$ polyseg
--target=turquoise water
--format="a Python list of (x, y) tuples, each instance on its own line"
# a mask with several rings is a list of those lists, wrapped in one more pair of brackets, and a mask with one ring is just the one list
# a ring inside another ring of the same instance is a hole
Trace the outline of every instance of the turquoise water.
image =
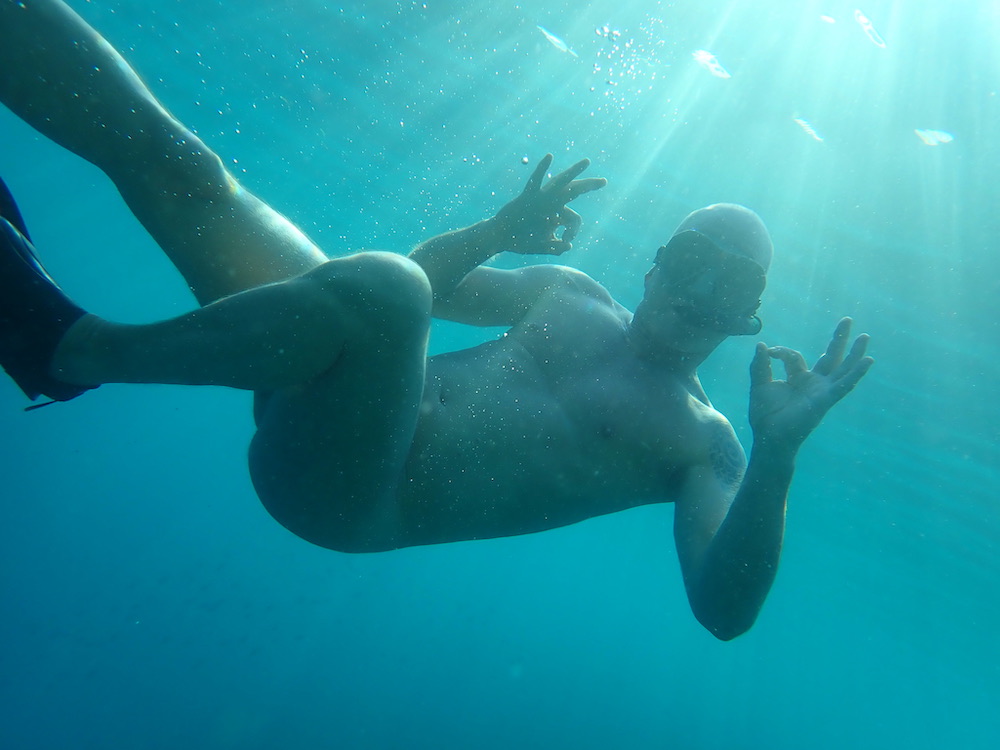
[[(737, 201), (754, 207), (770, 225), (777, 252), (763, 308), (764, 339), (818, 354), (838, 317), (849, 313), (872, 337), (876, 368), (804, 447), (792, 493), (785, 553), (774, 590), (754, 630), (730, 643), (719, 643), (695, 624), (685, 603), (670, 534), (671, 508), (648, 507), (533, 536), (357, 557), (312, 548), (273, 523), (254, 498), (244, 467), (251, 422), (246, 393), (161, 386), (108, 386), (72, 403), (25, 415), (13, 384), (0, 381), (1, 508), (0, 745), (6, 748), (941, 748), (994, 748), (1000, 736), (998, 453), (998, 218), (995, 173), (1000, 105), (1000, 12), (994, 2), (867, 2), (863, 9), (886, 46), (877, 46), (844, 2), (383, 2), (78, 1), (70, 3), (126, 54), (166, 105), (212, 144), (246, 185), (287, 214), (332, 255), (366, 247), (405, 251), (424, 237), (486, 217), (520, 189), (534, 161), (550, 150), (562, 166), (585, 156), (610, 186), (577, 202), (587, 224), (568, 262), (592, 274), (628, 306), (637, 301), (648, 260), (681, 215), (708, 202)], [(46, 142), (2, 110), (0, 164), (50, 269), (82, 304), (107, 317), (139, 323), (181, 313), (194, 301), (100, 172)], [(706, 388), (749, 445), (745, 413), (751, 340), (726, 342), (703, 369)], [(442, 327), (434, 333), (436, 351), (469, 344), (493, 333)], [(710, 51), (731, 77), (714, 76), (691, 57), (695, 50)], [(926, 146), (916, 129), (948, 132), (952, 142)]]

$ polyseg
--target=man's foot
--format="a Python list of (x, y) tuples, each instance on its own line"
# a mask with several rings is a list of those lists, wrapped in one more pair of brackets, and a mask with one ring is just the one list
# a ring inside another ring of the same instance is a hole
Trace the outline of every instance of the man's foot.
[[(15, 215), (0, 216), (0, 365), (31, 400), (43, 395), (55, 401), (66, 401), (80, 395), (91, 387), (74, 385), (57, 380), (48, 373), (57, 346), (66, 332), (85, 312), (63, 293), (37, 260), (33, 247), (19, 227), (24, 226), (14, 206)], [(1, 180), (0, 191), (7, 200), (0, 202), (7, 207), (14, 204)]]

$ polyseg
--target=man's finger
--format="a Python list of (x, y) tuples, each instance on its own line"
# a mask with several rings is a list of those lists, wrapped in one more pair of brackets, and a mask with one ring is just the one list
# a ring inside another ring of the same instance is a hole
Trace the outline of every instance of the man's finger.
[(768, 351), (769, 356), (783, 362), (788, 380), (790, 380), (808, 371), (807, 364), (802, 354), (796, 350), (779, 346), (770, 348)]
[(840, 365), (843, 358), (852, 323), (851, 319), (845, 317), (839, 322), (826, 351), (817, 362), (813, 370), (819, 374), (828, 375)]
[(751, 382), (751, 388), (766, 384), (771, 382), (773, 378), (767, 345), (762, 342), (758, 342), (750, 368)]
[(843, 377), (845, 373), (849, 373), (863, 358), (867, 350), (869, 339), (868, 334), (862, 334), (855, 339), (850, 352), (839, 368), (837, 370), (835, 374)]
[(531, 250), (530, 254), (539, 255), (552, 255), (557, 256), (565, 253), (572, 249), (572, 244), (568, 241), (552, 238), (547, 240), (538, 242)]
[(575, 180), (568, 185), (564, 194), (564, 199), (566, 203), (574, 200), (581, 195), (602, 188), (608, 184), (606, 178), (585, 178), (587, 179)]
[(549, 184), (544, 188), (548, 191), (556, 191), (560, 190), (570, 183), (590, 165), (590, 159), (583, 159), (557, 175), (553, 177)]
[(572, 250), (573, 246), (571, 242), (565, 241), (563, 240), (552, 243), (549, 250), (549, 254), (554, 255), (561, 255)]
[(538, 164), (527, 182), (525, 187), (524, 192), (537, 192), (541, 187), (543, 181), (553, 161), (553, 154), (547, 154)]
[(577, 212), (565, 206), (560, 213), (560, 220), (564, 228), (561, 238), (562, 241), (569, 242), (577, 236), (582, 225), (582, 218)]
[(841, 378), (835, 383), (831, 390), (831, 395), (834, 402), (838, 401), (848, 394), (868, 371), (874, 363), (874, 359), (870, 357), (864, 357), (858, 362)]

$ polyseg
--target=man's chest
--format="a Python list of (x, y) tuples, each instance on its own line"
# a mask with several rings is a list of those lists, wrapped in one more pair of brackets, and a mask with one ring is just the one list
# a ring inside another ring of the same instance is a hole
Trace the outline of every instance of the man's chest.
[(679, 383), (658, 382), (646, 373), (633, 371), (613, 363), (591, 363), (589, 367), (554, 373), (547, 379), (552, 395), (580, 436), (590, 436), (590, 444), (596, 455), (601, 455), (623, 469), (628, 465), (645, 474), (671, 474), (690, 464), (697, 454), (697, 447), (701, 442), (703, 406)]
[(658, 493), (672, 477), (698, 459), (707, 414), (712, 409), (694, 398), (684, 382), (654, 370), (635, 358), (618, 331), (583, 330), (560, 326), (558, 320), (548, 325), (529, 325), (517, 333), (516, 341), (522, 345), (535, 373), (536, 388), (561, 416), (571, 433), (582, 464), (618, 483), (645, 487)]

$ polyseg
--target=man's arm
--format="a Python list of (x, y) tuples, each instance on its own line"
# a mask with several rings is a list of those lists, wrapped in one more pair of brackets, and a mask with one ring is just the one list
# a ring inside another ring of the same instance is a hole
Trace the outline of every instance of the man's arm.
[(513, 270), (482, 268), (482, 264), (500, 252), (559, 255), (572, 248), (571, 241), (578, 233), (582, 220), (567, 204), (581, 194), (604, 187), (604, 179), (575, 179), (590, 165), (588, 160), (581, 161), (542, 184), (552, 161), (549, 154), (538, 165), (521, 194), (501, 209), (495, 217), (461, 230), (444, 234), (424, 242), (411, 252), (410, 257), (422, 267), (430, 280), (434, 294), (434, 316), (476, 325), (502, 325), (517, 322), (540, 295), (557, 284), (579, 279), (585, 275), (560, 266), (542, 265)]
[(755, 446), (748, 466), (730, 425), (724, 422), (713, 427), (711, 454), (707, 462), (690, 468), (675, 506), (674, 535), (690, 605), (697, 619), (718, 638), (728, 641), (748, 630), (754, 622), (769, 592), (776, 573), (784, 533), (786, 500), (794, 465), (794, 455), (781, 454), (773, 455)]
[[(675, 508), (675, 538), (690, 604), (697, 619), (718, 638), (728, 641), (749, 629), (759, 613), (776, 574), (784, 532), (786, 501), (798, 449), (833, 404), (849, 393), (874, 362), (865, 355), (867, 336), (859, 336), (845, 359), (844, 355), (852, 321), (842, 319), (826, 352), (810, 371), (800, 353), (789, 349), (759, 344), (752, 364), (750, 420), (755, 437), (749, 464), (743, 473), (744, 456), (730, 425), (723, 420), (712, 426), (706, 461), (689, 470)], [(772, 357), (784, 362), (788, 376), (786, 381), (773, 380), (770, 363)]]

